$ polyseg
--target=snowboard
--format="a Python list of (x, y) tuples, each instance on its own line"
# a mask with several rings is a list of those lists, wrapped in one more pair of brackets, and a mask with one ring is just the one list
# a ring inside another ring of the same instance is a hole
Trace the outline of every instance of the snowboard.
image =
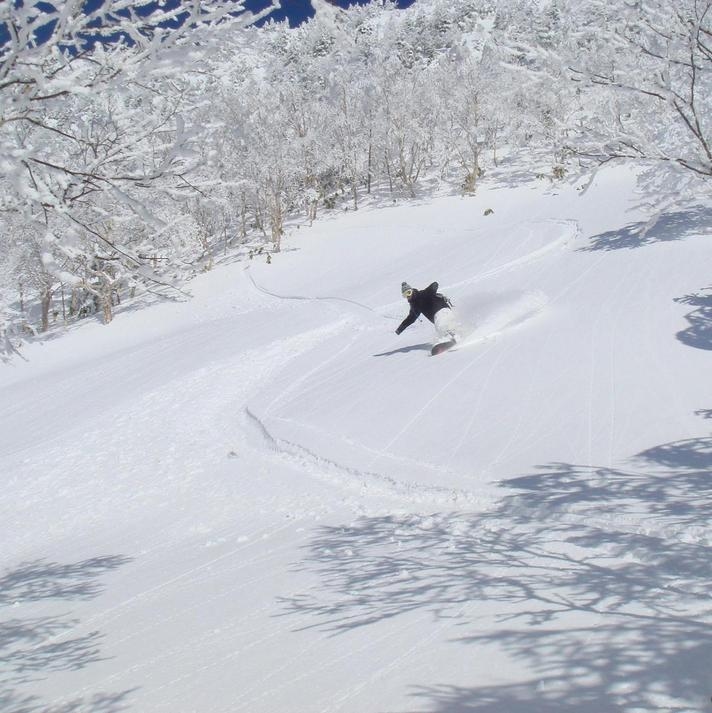
[(434, 345), (431, 350), (431, 356), (435, 356), (444, 352), (455, 346), (456, 342), (455, 340), (449, 340), (451, 341), (442, 342)]

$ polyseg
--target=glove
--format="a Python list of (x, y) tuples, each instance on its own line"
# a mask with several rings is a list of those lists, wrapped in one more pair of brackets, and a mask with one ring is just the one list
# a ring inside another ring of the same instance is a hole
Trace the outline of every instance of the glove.
[(395, 331), (395, 334), (399, 335), (401, 332), (401, 331), (398, 327)]

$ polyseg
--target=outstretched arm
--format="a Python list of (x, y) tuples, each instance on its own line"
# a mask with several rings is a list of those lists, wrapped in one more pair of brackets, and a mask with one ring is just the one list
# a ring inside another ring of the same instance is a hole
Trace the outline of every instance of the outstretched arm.
[(439, 286), (438, 281), (431, 283), (426, 289), (427, 292), (431, 292), (433, 294), (437, 293)]
[(399, 334), (412, 324), (415, 322), (420, 313), (418, 310), (413, 307), (412, 306), (408, 315), (402, 322), (396, 330), (396, 334)]

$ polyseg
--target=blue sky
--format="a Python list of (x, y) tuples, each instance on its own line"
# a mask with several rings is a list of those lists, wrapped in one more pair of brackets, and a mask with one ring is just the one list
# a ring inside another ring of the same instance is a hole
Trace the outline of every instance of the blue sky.
[[(280, 21), (287, 19), (292, 27), (313, 16), (314, 12), (309, 0), (281, 0), (282, 8), (270, 15), (268, 19)], [(246, 0), (246, 7), (253, 11), (263, 9), (270, 5), (270, 0)], [(366, 4), (371, 0), (327, 0), (336, 6), (341, 7), (347, 7), (354, 4)], [(49, 24), (37, 31), (38, 42), (44, 42), (51, 32), (51, 25)], [(7, 28), (0, 22), (0, 49), (9, 37)], [(88, 9), (93, 9), (102, 4), (102, 0), (86, 0), (84, 7)], [(169, 8), (180, 6), (180, 0), (165, 0), (164, 7)], [(414, 4), (415, 0), (397, 0), (397, 6), (404, 8)], [(22, 0), (10, 0), (20, 4)], [(95, 38), (88, 37), (90, 44)], [(146, 14), (151, 14), (149, 9)]]
[[(289, 19), (290, 25), (294, 26), (300, 23), (314, 14), (309, 0), (282, 0), (282, 9), (272, 14), (270, 17), (276, 20), (280, 20)], [(354, 4), (367, 4), (370, 0), (328, 0), (334, 5), (341, 7), (347, 7)], [(263, 8), (269, 5), (269, 0), (247, 0), (247, 6), (251, 9), (258, 9)], [(407, 7), (413, 4), (416, 0), (397, 0), (398, 7)]]

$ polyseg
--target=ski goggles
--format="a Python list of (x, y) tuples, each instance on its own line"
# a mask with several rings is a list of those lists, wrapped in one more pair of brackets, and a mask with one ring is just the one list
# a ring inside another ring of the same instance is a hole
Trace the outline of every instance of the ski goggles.
[(408, 289), (403, 292), (403, 296), (407, 299), (411, 299), (409, 298), (413, 295), (414, 291), (413, 289)]

